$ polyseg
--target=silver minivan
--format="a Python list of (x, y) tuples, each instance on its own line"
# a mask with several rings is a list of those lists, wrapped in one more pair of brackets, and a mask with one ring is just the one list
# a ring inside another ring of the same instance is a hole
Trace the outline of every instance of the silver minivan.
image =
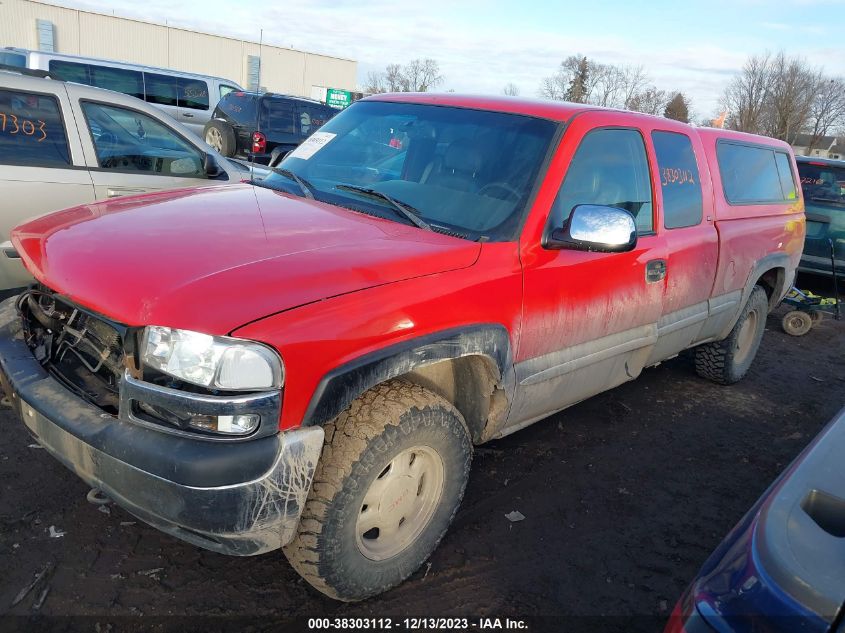
[(196, 133), (200, 135), (221, 97), (230, 92), (243, 90), (236, 82), (227, 79), (134, 64), (54, 53), (7, 47), (0, 50), (0, 64), (47, 71), (52, 78), (116, 91), (141, 99), (161, 109)]

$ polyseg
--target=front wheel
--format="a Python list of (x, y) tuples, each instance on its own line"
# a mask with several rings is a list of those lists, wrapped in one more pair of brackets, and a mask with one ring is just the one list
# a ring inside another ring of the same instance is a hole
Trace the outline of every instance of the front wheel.
[(701, 345), (695, 348), (695, 370), (700, 376), (720, 384), (732, 384), (742, 379), (749, 369), (755, 357), (763, 335), (768, 309), (768, 298), (764, 288), (755, 285), (739, 318), (727, 338), (721, 341)]
[(472, 443), (462, 416), (450, 403), (428, 389), (397, 379), (370, 389), (327, 427), (325, 445), (295, 539), (283, 550), (292, 566), (315, 588), (333, 598), (345, 601), (361, 600), (392, 588), (413, 573), (433, 552), (455, 515), (467, 483), (472, 454)]

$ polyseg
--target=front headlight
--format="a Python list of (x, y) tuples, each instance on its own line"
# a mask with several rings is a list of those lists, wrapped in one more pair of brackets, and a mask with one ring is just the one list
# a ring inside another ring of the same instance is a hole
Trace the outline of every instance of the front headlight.
[(274, 351), (261, 344), (227, 337), (219, 337), (190, 331), (158, 326), (148, 326), (145, 330), (142, 344), (143, 354), (143, 363), (147, 366), (184, 381), (212, 389), (237, 390), (255, 390), (281, 388), (284, 382), (284, 369), (282, 361)]

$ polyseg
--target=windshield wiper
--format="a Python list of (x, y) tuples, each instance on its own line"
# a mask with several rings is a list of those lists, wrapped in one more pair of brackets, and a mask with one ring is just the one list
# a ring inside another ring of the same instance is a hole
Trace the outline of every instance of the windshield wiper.
[(343, 184), (339, 184), (334, 187), (340, 190), (349, 191), (366, 195), (383, 200), (389, 203), (396, 212), (419, 228), (431, 231), (433, 231), (432, 227), (419, 216), (419, 212), (413, 207), (396, 199), (389, 195), (371, 188), (353, 185)]
[(313, 192), (314, 188), (310, 183), (289, 169), (276, 167), (271, 167), (272, 171), (289, 179), (294, 181), (300, 188), (305, 198), (313, 200), (315, 197)]

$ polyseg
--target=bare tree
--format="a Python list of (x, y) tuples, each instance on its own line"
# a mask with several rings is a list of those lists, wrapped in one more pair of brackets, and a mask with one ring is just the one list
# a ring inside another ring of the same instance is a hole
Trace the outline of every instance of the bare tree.
[(388, 91), (386, 87), (385, 74), (377, 71), (370, 71), (367, 76), (367, 82), (363, 90), (368, 94), (380, 94)]
[(403, 87), (410, 92), (426, 92), (442, 83), (443, 79), (440, 74), (439, 65), (435, 60), (431, 59), (420, 60), (416, 59), (405, 65), (403, 72), (405, 82)]
[(507, 96), (518, 96), (520, 92), (518, 86), (510, 81), (508, 84), (506, 84), (503, 90), (503, 94)]
[(808, 154), (823, 137), (839, 131), (845, 121), (845, 80), (841, 78), (824, 79), (821, 83), (811, 107), (808, 127), (810, 138)]
[(395, 64), (388, 64), (384, 74), (388, 92), (394, 92), (409, 91), (406, 87), (408, 83), (404, 75), (402, 66), (394, 63)]
[(442, 83), (443, 79), (440, 74), (439, 65), (434, 59), (416, 59), (403, 66), (395, 63), (386, 65), (384, 72), (373, 71), (368, 73), (366, 91), (371, 94), (376, 94), (386, 92), (426, 92)]
[(657, 116), (662, 114), (665, 110), (668, 100), (667, 92), (658, 89), (654, 86), (650, 86), (645, 89), (635, 94), (631, 99), (627, 109), (643, 113)]
[(799, 134), (808, 124), (813, 103), (822, 83), (822, 75), (819, 70), (809, 66), (805, 61), (799, 58), (788, 58), (782, 51), (774, 58), (772, 66), (772, 80), (769, 85), (766, 133), (770, 136), (793, 143)]
[(767, 99), (773, 77), (771, 72), (772, 62), (770, 54), (766, 53), (759, 56), (751, 56), (746, 62), (740, 74), (733, 78), (726, 89), (722, 99), (723, 107), (729, 112), (727, 126), (733, 129), (754, 133), (762, 133), (765, 125), (764, 116), (767, 105)]
[(611, 107), (632, 109), (660, 114), (666, 104), (667, 94), (649, 83), (648, 77), (641, 66), (604, 64), (580, 55), (574, 55), (566, 58), (561, 64), (555, 74), (543, 80), (540, 87), (540, 95), (546, 98)]

